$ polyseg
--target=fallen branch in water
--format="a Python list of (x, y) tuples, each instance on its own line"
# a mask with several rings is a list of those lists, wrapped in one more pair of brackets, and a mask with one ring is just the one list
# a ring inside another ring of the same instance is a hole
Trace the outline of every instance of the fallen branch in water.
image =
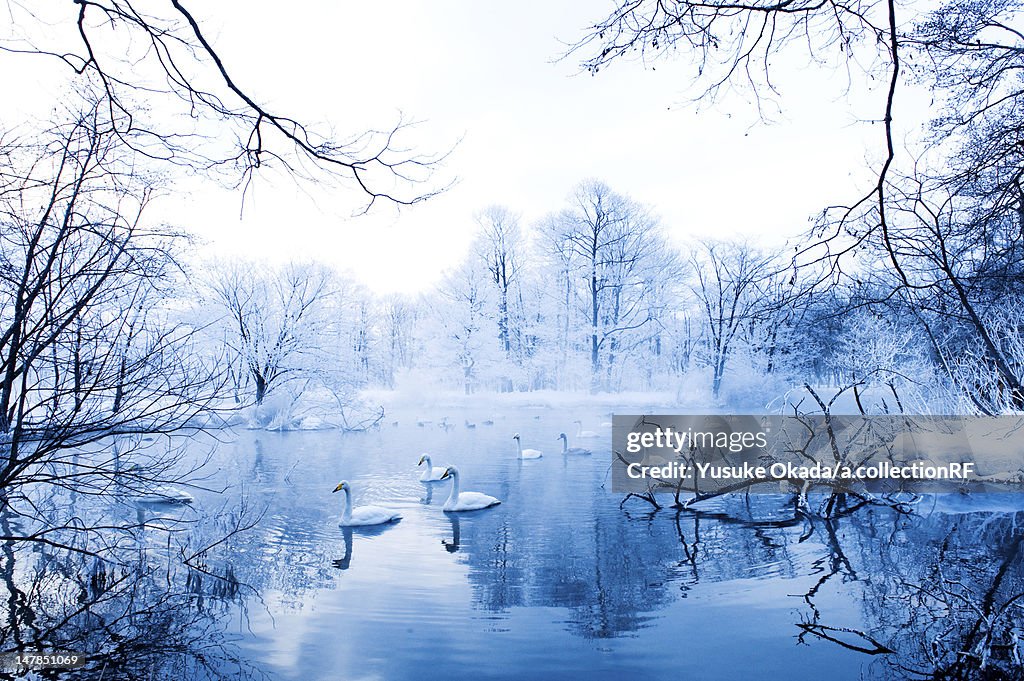
[(645, 493), (634, 493), (632, 492), (628, 493), (620, 503), (620, 508), (631, 498), (636, 498), (647, 502), (653, 506), (655, 510), (660, 510), (662, 507), (657, 501), (652, 490)]
[[(800, 629), (815, 636), (835, 643), (845, 648), (870, 655), (889, 654), (895, 652), (866, 633), (855, 629), (844, 627), (832, 627), (814, 623), (806, 622), (797, 624)], [(870, 648), (845, 641), (831, 634), (834, 633), (847, 633), (858, 637), (874, 646)]]

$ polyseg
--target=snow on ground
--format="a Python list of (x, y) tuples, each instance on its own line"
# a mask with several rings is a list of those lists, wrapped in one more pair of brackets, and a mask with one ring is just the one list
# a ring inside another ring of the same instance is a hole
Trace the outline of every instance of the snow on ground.
[[(325, 389), (308, 389), (295, 393), (286, 386), (269, 394), (262, 405), (241, 407), (227, 404), (221, 414), (229, 425), (271, 430), (311, 430), (355, 427), (375, 418), (383, 407), (385, 421), (391, 411), (420, 411), (425, 418), (444, 413), (459, 422), (485, 407), (490, 410), (532, 408), (593, 413), (608, 421), (613, 414), (794, 414), (794, 407), (804, 414), (821, 413), (821, 407), (808, 389), (779, 376), (763, 377), (729, 375), (718, 398), (712, 395), (709, 374), (696, 370), (679, 379), (671, 390), (649, 391), (601, 392), (543, 390), (523, 392), (477, 392), (467, 395), (463, 390), (439, 386), (436, 382), (417, 378), (411, 373), (404, 375), (396, 389), (370, 388), (342, 397)], [(924, 404), (905, 395), (897, 398), (889, 387), (864, 387), (857, 393), (826, 385), (816, 385), (811, 388), (833, 415), (859, 415), (862, 408), (866, 414), (895, 414), (903, 411), (917, 415), (951, 413), (943, 404)]]
[(482, 404), (511, 408), (530, 407), (553, 409), (574, 409), (580, 407), (605, 408), (610, 411), (620, 411), (624, 408), (643, 411), (653, 408), (665, 409), (679, 407), (674, 394), (667, 392), (634, 392), (589, 394), (584, 392), (564, 392), (547, 390), (528, 392), (490, 393), (476, 393), (468, 395), (454, 391), (432, 391), (428, 392), (408, 391), (367, 390), (360, 394), (364, 401), (382, 404), (386, 407), (401, 408), (418, 405), (427, 408), (457, 409), (461, 407), (477, 407)]

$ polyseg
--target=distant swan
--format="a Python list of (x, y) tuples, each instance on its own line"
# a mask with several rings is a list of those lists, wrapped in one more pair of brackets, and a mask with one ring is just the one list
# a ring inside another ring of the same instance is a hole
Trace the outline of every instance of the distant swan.
[(138, 503), (147, 504), (192, 504), (194, 500), (193, 496), (187, 492), (167, 485), (159, 485), (144, 492), (132, 495), (132, 500)]
[(520, 460), (521, 459), (537, 459), (543, 456), (541, 451), (539, 450), (527, 448), (527, 449), (522, 448), (520, 438), (520, 436), (517, 432), (513, 437), (516, 443)]
[[(160, 484), (152, 487), (132, 488), (124, 488), (127, 496), (131, 502), (150, 505), (162, 504), (177, 505), (192, 504), (195, 500), (190, 493), (172, 486)], [(131, 464), (124, 470), (133, 475), (142, 475), (144, 471), (140, 464)]]
[(343, 527), (367, 526), (384, 524), (400, 520), (401, 516), (397, 511), (381, 507), (369, 505), (353, 508), (351, 498), (351, 487), (347, 481), (342, 481), (332, 492), (345, 491), (345, 507), (340, 524)]
[(588, 430), (584, 430), (582, 426), (582, 422), (579, 420), (573, 421), (577, 426), (576, 438), (596, 438), (600, 437), (600, 434), (594, 431)]
[(568, 447), (567, 441), (567, 437), (565, 433), (560, 433), (559, 437), (562, 441), (562, 453), (566, 455), (592, 455), (591, 451), (583, 448), (575, 447)]
[(419, 479), (424, 482), (435, 481), (441, 480), (445, 472), (445, 468), (441, 467), (433, 467), (430, 456), (428, 454), (424, 453), (416, 466), (420, 466), (426, 464), (426, 469), (421, 475)]
[(472, 511), (487, 508), (501, 503), (499, 499), (479, 492), (460, 492), (459, 470), (454, 466), (450, 466), (446, 469), (442, 479), (452, 478), (452, 488), (450, 496), (443, 506), (443, 510), (447, 512), (455, 512)]

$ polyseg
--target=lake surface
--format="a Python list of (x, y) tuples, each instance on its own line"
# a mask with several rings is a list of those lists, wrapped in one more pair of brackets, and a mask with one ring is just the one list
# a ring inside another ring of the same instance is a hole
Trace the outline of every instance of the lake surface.
[[(972, 646), (982, 611), (997, 645), (1022, 622), (1014, 594), (1024, 591), (1020, 553), (1023, 521), (1018, 498), (926, 499), (912, 516), (879, 507), (864, 507), (830, 520), (797, 515), (785, 495), (739, 496), (707, 502), (700, 512), (659, 509), (610, 491), (610, 428), (600, 428), (607, 414), (520, 408), (502, 413), (450, 412), (450, 429), (437, 425), (444, 413), (391, 413), (379, 429), (363, 433), (239, 431), (219, 434), (216, 449), (205, 436), (190, 445), (198, 458), (210, 452), (209, 474), (191, 507), (135, 509), (149, 529), (139, 538), (149, 570), (145, 588), (161, 602), (142, 624), (130, 622), (139, 639), (136, 650), (153, 654), (145, 678), (395, 679), (622, 679), (804, 679), (921, 678), (955, 659), (955, 650)], [(502, 505), (474, 513), (443, 513), (450, 483), (420, 483), (417, 462), (423, 451), (432, 454), (434, 466), (458, 464), (463, 488), (499, 497)], [(331, 492), (343, 478), (352, 484), (355, 505), (371, 503), (400, 509), (402, 521), (375, 529), (340, 529), (343, 495)], [(563, 457), (556, 437), (577, 418), (603, 435), (574, 443), (594, 450), (592, 456)], [(160, 561), (191, 552), (194, 570), (162, 574)], [(541, 460), (519, 461), (511, 435), (520, 432), (524, 446), (544, 450)], [(218, 540), (237, 525), (254, 527)], [(166, 651), (153, 648), (160, 635), (167, 638)], [(104, 646), (93, 637), (80, 645)]]
[[(910, 662), (914, 651), (872, 655), (853, 648), (872, 648), (862, 633), (895, 649), (905, 614), (889, 616), (880, 587), (895, 580), (909, 582), (963, 517), (925, 510), (924, 518), (899, 515), (885, 509), (865, 509), (830, 523), (797, 518), (783, 496), (752, 496), (709, 502), (702, 513), (659, 511), (609, 491), (610, 429), (598, 426), (607, 416), (523, 408), (483, 426), (487, 413), (451, 415), (452, 428), (439, 427), (440, 414), (391, 414), (380, 430), (361, 434), (244, 432), (214, 455), (232, 494), (246, 494), (251, 507), (267, 509), (259, 525), (233, 542), (235, 575), (258, 590), (230, 620), (241, 656), (274, 678), (415, 679), (442, 677), (487, 679), (624, 678), (750, 679), (755, 678), (821, 679), (900, 678), (893, 657)], [(463, 488), (500, 497), (502, 505), (473, 513), (447, 514), (441, 510), (451, 485), (419, 482), (416, 464), (421, 452), (430, 452), (434, 465), (458, 464)], [(338, 528), (343, 499), (330, 491), (344, 478), (352, 483), (355, 504), (387, 505), (402, 511), (401, 522), (372, 531)], [(575, 415), (604, 436), (575, 442), (593, 450), (593, 456), (564, 457), (556, 440), (559, 430), (574, 431)], [(518, 461), (512, 435), (545, 454), (537, 461)], [(991, 526), (1014, 522), (1015, 513), (975, 513)], [(838, 642), (809, 634), (799, 624), (829, 626)]]

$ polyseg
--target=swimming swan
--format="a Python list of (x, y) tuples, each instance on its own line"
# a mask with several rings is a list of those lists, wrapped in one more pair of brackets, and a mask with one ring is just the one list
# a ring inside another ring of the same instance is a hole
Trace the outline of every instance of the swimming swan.
[(192, 504), (194, 500), (193, 496), (187, 492), (167, 485), (159, 485), (139, 494), (132, 495), (132, 500), (137, 503), (148, 504)]
[(531, 449), (530, 448), (524, 449), (521, 447), (520, 435), (517, 432), (513, 437), (516, 443), (520, 460), (521, 459), (537, 459), (543, 456), (541, 450)]
[(567, 442), (567, 437), (565, 433), (560, 433), (559, 437), (562, 441), (562, 453), (566, 455), (592, 455), (591, 451), (583, 448), (575, 447), (569, 448)]
[(351, 500), (351, 487), (347, 481), (342, 481), (332, 492), (345, 491), (345, 507), (340, 524), (343, 527), (367, 526), (384, 524), (400, 520), (401, 516), (398, 512), (391, 509), (370, 505), (353, 508)]
[[(171, 505), (179, 505), (192, 504), (194, 500), (193, 496), (188, 492), (172, 486), (160, 484), (147, 488), (137, 488), (125, 486), (118, 481), (123, 494), (129, 501), (137, 504), (152, 505), (166, 504)], [(138, 477), (144, 473), (143, 468), (138, 464), (132, 464), (126, 467), (125, 472)], [(117, 461), (115, 461), (115, 475), (118, 475)], [(119, 453), (115, 451), (115, 457)]]
[(584, 430), (582, 425), (582, 421), (577, 420), (573, 422), (577, 425), (576, 438), (596, 438), (600, 437), (600, 434), (594, 431), (588, 430)]
[(441, 480), (445, 470), (443, 467), (433, 467), (430, 456), (428, 454), (424, 453), (416, 466), (420, 466), (426, 463), (426, 469), (421, 475), (419, 479), (424, 482), (435, 481)]
[(442, 479), (452, 478), (452, 488), (450, 496), (443, 506), (443, 511), (452, 512), (472, 511), (487, 508), (501, 503), (500, 499), (478, 492), (460, 492), (459, 472), (455, 466), (449, 466), (445, 471)]

